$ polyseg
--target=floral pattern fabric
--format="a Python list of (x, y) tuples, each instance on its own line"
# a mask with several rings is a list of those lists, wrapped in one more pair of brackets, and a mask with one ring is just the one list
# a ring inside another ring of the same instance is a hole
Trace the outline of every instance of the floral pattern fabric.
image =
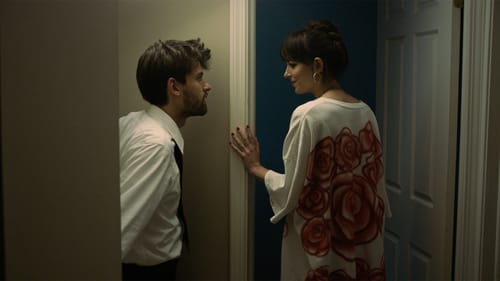
[(324, 98), (319, 98), (297, 108), (292, 116), (289, 132), (285, 141), (283, 151), (285, 166), (285, 174), (279, 174), (273, 171), (266, 174), (266, 182), (275, 216), (270, 220), (274, 222), (286, 216), (282, 250), (282, 280), (385, 280), (385, 271), (383, 245), (384, 221), (386, 216), (391, 216), (384, 185), (384, 172), (382, 148), (376, 119), (370, 108), (364, 103), (346, 103)]

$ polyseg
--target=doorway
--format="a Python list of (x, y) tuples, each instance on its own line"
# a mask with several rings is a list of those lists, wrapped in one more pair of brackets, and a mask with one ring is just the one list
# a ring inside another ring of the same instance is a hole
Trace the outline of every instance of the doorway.
[[(283, 79), (285, 64), (280, 58), (279, 51), (281, 40), (290, 32), (300, 28), (310, 19), (329, 19), (338, 26), (347, 44), (350, 56), (350, 65), (346, 73), (341, 77), (340, 82), (343, 88), (375, 109), (376, 67), (376, 33), (377, 5), (376, 1), (332, 1), (306, 0), (298, 1), (276, 0), (271, 1), (256, 0), (256, 41), (256, 112), (255, 119), (256, 133), (259, 138), (261, 153), (261, 160), (264, 166), (283, 173), (283, 165), (281, 154), (283, 141), (287, 132), (291, 114), (296, 106), (312, 99), (312, 95), (296, 95), (288, 80)], [(265, 187), (261, 182), (256, 182), (255, 191), (255, 231), (254, 276), (256, 280), (279, 280), (280, 268), (282, 222), (273, 225), (269, 222), (272, 212)], [(357, 17), (349, 16), (356, 13)]]
[[(500, 5), (494, 5), (495, 0), (466, 1), (463, 10), (463, 49), (461, 53), (463, 57), (462, 82), (462, 101), (460, 109), (461, 118), (460, 127), (460, 148), (457, 205), (457, 236), (454, 245), (456, 253), (454, 261), (455, 267), (455, 278), (461, 280), (478, 280), (484, 277), (499, 276), (498, 259), (500, 255), (499, 235), (500, 217), (498, 210), (500, 198), (490, 205), (489, 209), (496, 210), (496, 216), (490, 216), (489, 220), (485, 214), (485, 198), (498, 198), (497, 190), (486, 187), (488, 178), (498, 186), (498, 168), (500, 164), (494, 153), (488, 156), (488, 151), (499, 151), (499, 142), (490, 142), (486, 148), (488, 131), (495, 131), (493, 123), (500, 121), (487, 111), (489, 100), (499, 100), (490, 98), (492, 92), (498, 91), (498, 83), (491, 83), (493, 77), (498, 74), (498, 67), (492, 67), (492, 61), (498, 61), (499, 54), (493, 39), (499, 30)], [(237, 71), (239, 79), (231, 82), (237, 91), (233, 92), (232, 104), (236, 110), (231, 111), (232, 118), (253, 124), (255, 91), (253, 84), (255, 70), (253, 65), (254, 51), (255, 1), (231, 2), (232, 24), (239, 27), (231, 31), (231, 40), (234, 44), (237, 55), (242, 49), (249, 59), (245, 60), (233, 55), (230, 66)], [(233, 233), (231, 241), (232, 248), (237, 249), (231, 253), (232, 260), (236, 261), (231, 267), (231, 276), (246, 276), (248, 280), (252, 280), (253, 244), (252, 238), (253, 228), (252, 195), (246, 192), (234, 192), (231, 197), (241, 204), (233, 204), (231, 208), (232, 222), (249, 222), (244, 225), (233, 223), (231, 229)], [(243, 167), (233, 160), (231, 167), (231, 174), (239, 175), (231, 178), (231, 186), (239, 186), (252, 187), (251, 182), (246, 180)], [(491, 257), (496, 266), (486, 265), (481, 261), (486, 257)], [(497, 237), (496, 242), (485, 238), (485, 233), (489, 233), (489, 237)], [(485, 247), (487, 240), (492, 242)]]
[[(264, 165), (277, 171), (283, 172), (281, 157), (282, 142), (286, 134), (291, 113), (296, 106), (309, 100), (311, 96), (296, 96), (282, 76), (284, 65), (279, 56), (279, 42), (288, 32), (298, 29), (309, 19), (324, 18), (332, 20), (340, 29), (346, 40), (352, 61), (349, 69), (340, 80), (343, 87), (349, 92), (369, 105), (380, 115), (387, 110), (375, 101), (375, 90), (381, 83), (375, 79), (380, 71), (377, 67), (377, 34), (381, 34), (377, 27), (377, 16), (384, 12), (377, 1), (262, 1), (256, 0), (256, 133), (259, 138), (262, 155), (261, 160)], [(254, 274), (255, 280), (279, 280), (282, 224), (273, 225), (269, 222), (272, 212), (269, 206), (269, 199), (262, 183), (257, 182), (255, 189), (255, 233)], [(453, 201), (445, 200), (445, 206), (438, 209), (446, 214), (446, 228), (442, 229), (449, 246), (438, 264), (442, 265), (444, 259), (446, 266), (433, 273), (429, 271), (431, 253), (421, 250), (418, 243), (406, 241), (407, 245), (390, 243), (398, 239), (393, 230), (386, 247), (391, 265), (397, 259), (393, 254), (407, 248), (414, 250), (413, 271), (387, 266), (389, 279), (403, 279), (423, 277), (415, 272), (424, 272), (424, 276), (449, 279), (451, 275), (453, 233), (450, 229), (452, 219), (454, 192), (447, 190), (445, 195)], [(420, 185), (416, 188), (408, 183), (397, 185), (396, 194), (405, 190), (416, 199), (434, 207), (439, 205), (439, 200), (435, 198), (428, 186)], [(395, 12), (398, 8), (411, 9), (407, 1), (391, 1), (384, 7)], [(412, 219), (413, 213), (407, 213), (407, 218), (401, 219), (398, 214), (404, 213), (405, 205), (392, 204), (400, 224)], [(425, 1), (426, 8), (417, 5), (413, 8), (427, 9), (452, 3), (448, 1)], [(412, 165), (413, 172), (424, 171), (422, 180), (440, 182), (439, 175), (433, 175), (432, 179), (424, 170)], [(444, 168), (446, 177), (454, 178), (454, 155), (446, 157), (445, 161), (449, 159), (453, 165)], [(453, 125), (450, 131), (456, 130), (457, 106), (452, 104)], [(432, 37), (427, 41), (418, 41), (425, 46), (437, 47), (436, 42)], [(453, 144), (449, 149), (456, 153), (456, 131), (454, 137), (448, 141)], [(416, 153), (411, 156), (397, 156), (414, 162), (420, 154)], [(385, 143), (392, 141), (394, 134), (384, 134)], [(386, 163), (390, 173), (398, 162)], [(412, 143), (408, 143), (406, 149), (415, 148)], [(386, 161), (395, 161), (391, 153)], [(445, 181), (448, 186), (454, 187), (454, 182)], [(459, 59), (459, 53), (455, 52), (455, 60)], [(425, 161), (417, 161), (419, 165), (424, 165)], [(407, 227), (404, 231), (411, 231), (412, 227)], [(431, 160), (428, 150), (427, 162)], [(428, 236), (424, 233), (420, 233), (421, 237)], [(425, 100), (433, 104), (433, 100)], [(423, 146), (428, 149), (432, 146)], [(396, 139), (402, 138), (398, 135)], [(390, 199), (396, 200), (394, 196)]]

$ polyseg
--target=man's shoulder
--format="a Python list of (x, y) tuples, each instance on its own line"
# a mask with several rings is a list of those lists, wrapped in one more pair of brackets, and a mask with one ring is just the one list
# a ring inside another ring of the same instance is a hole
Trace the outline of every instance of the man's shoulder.
[(162, 144), (162, 145), (172, 142), (172, 137), (159, 123), (149, 116), (142, 111), (139, 112), (133, 112), (126, 115), (120, 118), (120, 140), (122, 141), (126, 139), (131, 142), (140, 143)]

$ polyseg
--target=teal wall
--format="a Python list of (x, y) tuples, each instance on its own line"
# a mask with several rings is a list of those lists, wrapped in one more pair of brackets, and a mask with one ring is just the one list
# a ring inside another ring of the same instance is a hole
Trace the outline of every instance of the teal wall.
[[(347, 71), (339, 80), (343, 88), (352, 95), (362, 100), (375, 110), (377, 25), (377, 7), (376, 0), (256, 0), (256, 133), (260, 142), (262, 165), (283, 173), (283, 165), (281, 156), (283, 139), (286, 135), (291, 114), (295, 107), (311, 99), (312, 95), (296, 95), (288, 80), (283, 78), (285, 63), (280, 59), (279, 50), (281, 41), (289, 32), (299, 29), (310, 19), (328, 19), (338, 26), (343, 36), (349, 51), (351, 63)], [(279, 280), (280, 271), (282, 222), (275, 225), (269, 222), (272, 212), (264, 185), (258, 181), (256, 188), (255, 241), (255, 280)]]

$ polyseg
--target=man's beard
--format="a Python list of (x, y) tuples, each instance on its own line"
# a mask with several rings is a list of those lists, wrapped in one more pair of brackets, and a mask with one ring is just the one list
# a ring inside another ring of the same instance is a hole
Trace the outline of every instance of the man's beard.
[(184, 96), (184, 116), (188, 117), (195, 116), (202, 116), (206, 114), (208, 110), (207, 107), (206, 100), (205, 102), (206, 97), (204, 96), (201, 100), (197, 100), (193, 99), (191, 93), (186, 93), (188, 94)]

